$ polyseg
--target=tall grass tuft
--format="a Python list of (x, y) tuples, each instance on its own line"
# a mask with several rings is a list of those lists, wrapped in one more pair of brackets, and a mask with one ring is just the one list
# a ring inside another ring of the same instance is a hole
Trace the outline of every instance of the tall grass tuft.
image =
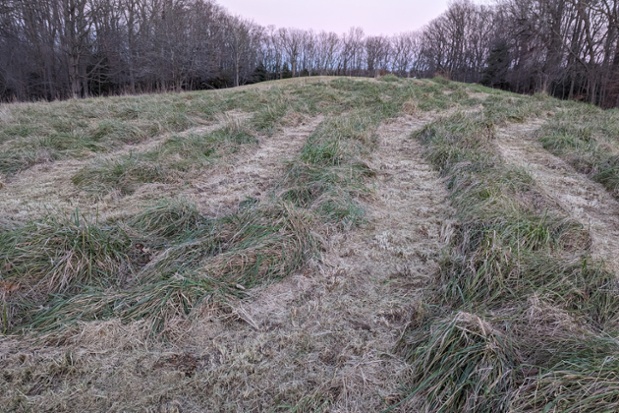
[(537, 369), (537, 374), (527, 377), (522, 383), (515, 394), (513, 407), (513, 411), (539, 411), (557, 413), (593, 412), (600, 413), (619, 411), (619, 360), (616, 355), (619, 350), (619, 343), (613, 338), (586, 337), (582, 338), (567, 337), (549, 344), (554, 348), (555, 352), (545, 365)]
[(128, 278), (132, 271), (128, 255), (132, 240), (121, 228), (106, 225), (86, 219), (77, 212), (72, 217), (58, 218), (53, 216), (8, 230), (2, 237), (0, 248), (0, 261), (6, 269), (4, 277), (30, 286), (34, 295), (44, 294), (78, 292), (84, 284), (104, 287), (122, 284)]
[(208, 226), (212, 221), (199, 213), (195, 205), (184, 199), (163, 199), (154, 205), (147, 208), (133, 216), (128, 221), (128, 225), (139, 233), (149, 237), (163, 238), (168, 239), (175, 239), (180, 236), (185, 236), (200, 230), (205, 226)]
[(309, 138), (301, 150), (299, 159), (289, 164), (284, 178), (279, 186), (279, 197), (300, 207), (311, 209), (325, 220), (342, 228), (349, 228), (360, 223), (363, 216), (363, 210), (356, 198), (370, 193), (365, 181), (375, 174), (363, 160), (369, 154), (376, 144), (375, 131), (377, 118), (365, 117), (360, 113), (353, 113), (343, 116), (338, 116), (325, 120)]
[(291, 103), (285, 92), (279, 90), (275, 90), (267, 101), (262, 104), (260, 108), (253, 116), (251, 120), (251, 124), (256, 130), (271, 133), (277, 128), (284, 117), (289, 111), (291, 108)]
[(416, 342), (408, 343), (407, 358), (411, 366), (413, 377), (407, 401), (422, 411), (441, 412), (509, 412), (511, 393), (519, 381), (521, 361), (515, 346), (508, 336), (487, 321), (477, 315), (461, 311), (451, 317), (433, 322), (424, 338)]
[(595, 181), (603, 185), (615, 198), (619, 198), (619, 158), (617, 154), (618, 148), (616, 138), (619, 134), (617, 123), (619, 117), (616, 111), (603, 111), (598, 108), (585, 106), (577, 104), (566, 104), (555, 118), (543, 125), (538, 133), (539, 139), (545, 149), (565, 160), (581, 173), (585, 174)]
[(256, 144), (257, 140), (245, 127), (236, 123), (230, 123), (229, 125), (206, 134), (174, 135), (162, 143), (159, 147), (144, 154), (146, 159), (160, 163), (168, 164), (173, 169), (184, 171), (211, 161), (215, 158), (237, 152), (242, 145)]
[(151, 162), (146, 161), (135, 155), (130, 155), (119, 158), (103, 159), (94, 162), (90, 165), (84, 167), (73, 175), (71, 180), (74, 185), (84, 191), (99, 195), (105, 195), (115, 190), (119, 191), (121, 195), (130, 195), (141, 185), (145, 183), (164, 183), (169, 182), (173, 175), (165, 166)]

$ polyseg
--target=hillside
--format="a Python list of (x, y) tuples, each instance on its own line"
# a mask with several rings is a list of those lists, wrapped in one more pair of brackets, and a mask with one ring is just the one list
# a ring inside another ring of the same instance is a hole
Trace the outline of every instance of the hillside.
[(0, 407), (9, 412), (147, 411), (152, 412), (374, 412), (378, 411), (483, 412), (619, 412), (619, 297), (617, 290), (619, 231), (619, 112), (537, 95), (524, 96), (443, 80), (408, 80), (387, 76), (377, 80), (321, 77), (270, 82), (228, 90), (0, 106)]

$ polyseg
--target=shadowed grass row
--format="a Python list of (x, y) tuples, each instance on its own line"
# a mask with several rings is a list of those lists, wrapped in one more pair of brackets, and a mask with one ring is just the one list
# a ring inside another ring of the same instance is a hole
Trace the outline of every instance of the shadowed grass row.
[(546, 201), (526, 172), (506, 165), (496, 153), (493, 145), (495, 122), (505, 122), (486, 111), (484, 115), (456, 115), (430, 125), (416, 135), (426, 147), (428, 158), (446, 179), (457, 218), (434, 284), (428, 293), (425, 313), (418, 314), (399, 346), (412, 368), (408, 390), (394, 408), (439, 412), (514, 412), (518, 411), (579, 412), (601, 412), (619, 409), (619, 377), (612, 370), (612, 363), (619, 349), (619, 342), (609, 338), (617, 332), (619, 300), (615, 275), (604, 270), (588, 256), (589, 236), (582, 226), (565, 218)]

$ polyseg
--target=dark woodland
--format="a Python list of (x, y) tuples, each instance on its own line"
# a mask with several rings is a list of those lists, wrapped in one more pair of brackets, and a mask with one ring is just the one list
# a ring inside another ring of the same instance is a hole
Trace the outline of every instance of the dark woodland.
[(490, 7), (463, 0), (452, 3), (446, 12), (419, 31), (389, 36), (366, 36), (361, 28), (352, 28), (344, 34), (287, 28), (264, 27), (230, 13), (211, 0), (3, 0), (0, 4), (0, 101), (51, 100), (95, 96), (220, 88), (290, 77), (322, 75), (373, 76), (389, 73), (404, 77), (429, 77), (440, 75), (457, 81), (474, 82), (521, 93), (545, 93), (561, 98), (581, 100), (605, 107), (619, 107), (619, 0), (500, 0)]

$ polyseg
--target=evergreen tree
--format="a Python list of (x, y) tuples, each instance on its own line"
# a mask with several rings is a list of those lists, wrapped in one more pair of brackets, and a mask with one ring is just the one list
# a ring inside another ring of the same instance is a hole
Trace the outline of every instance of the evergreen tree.
[(268, 75), (269, 75), (267, 70), (262, 62), (260, 62), (254, 71), (251, 77), (252, 82), (255, 83), (262, 82), (268, 80)]
[(292, 78), (292, 72), (291, 72), (287, 63), (284, 63), (282, 67), (282, 79)]
[(510, 64), (509, 46), (505, 40), (499, 40), (491, 49), (487, 59), (486, 66), (482, 74), (481, 84), (494, 88), (509, 89), (509, 84), (507, 81), (507, 76)]

